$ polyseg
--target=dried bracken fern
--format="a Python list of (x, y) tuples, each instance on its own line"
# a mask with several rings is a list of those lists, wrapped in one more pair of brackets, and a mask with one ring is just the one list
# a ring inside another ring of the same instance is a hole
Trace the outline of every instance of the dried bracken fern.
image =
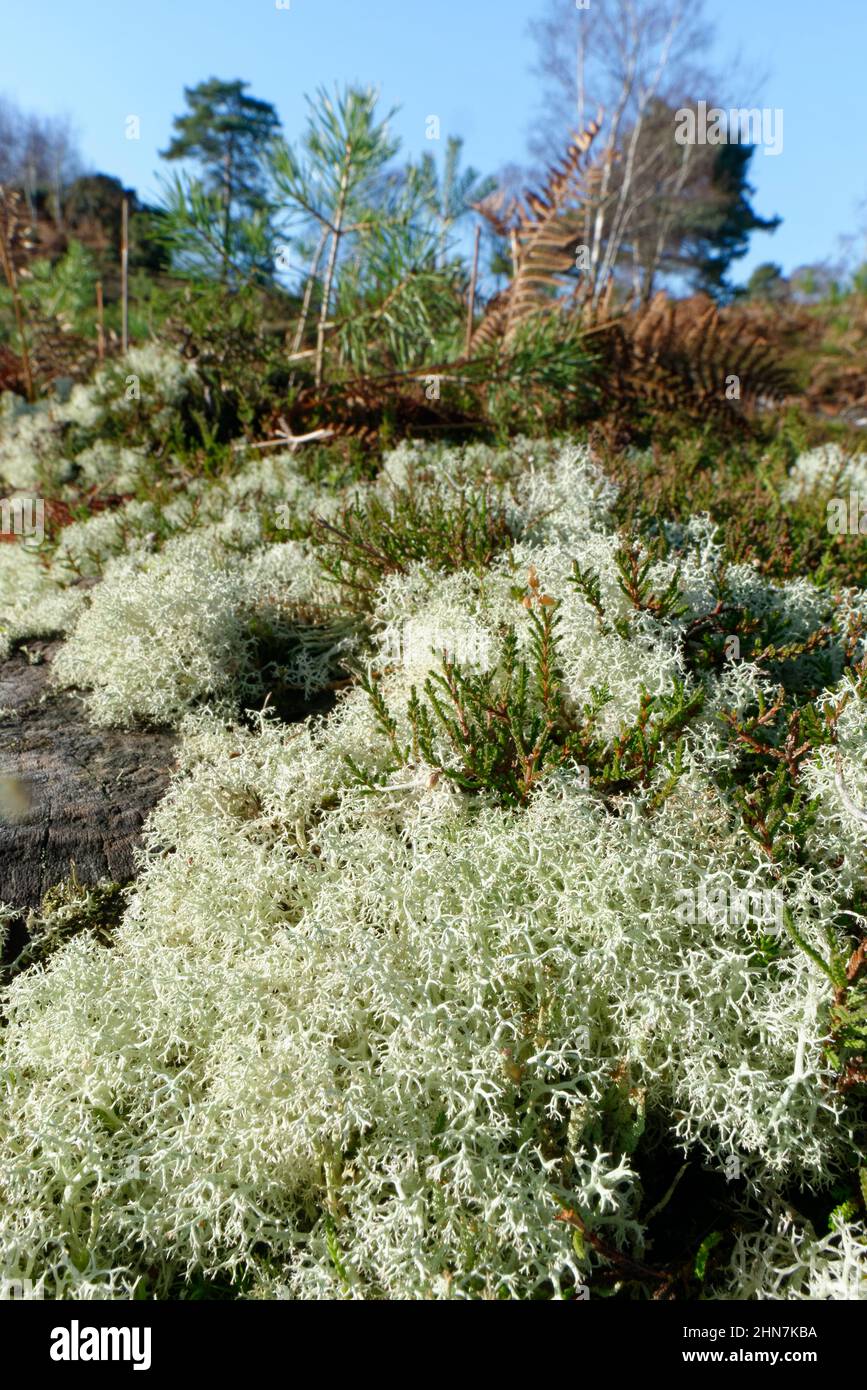
[(780, 363), (776, 349), (758, 329), (744, 323), (736, 313), (727, 314), (705, 295), (675, 302), (661, 290), (646, 308), (613, 324), (605, 339), (612, 368), (607, 384), (613, 408), (632, 410), (637, 402), (654, 407), (681, 411), (703, 418), (710, 412), (723, 418), (737, 419), (742, 407), (778, 402), (793, 390), (790, 375)]
[(507, 200), (502, 193), (495, 194), (474, 206), (500, 236), (508, 237), (513, 258), (513, 278), (507, 290), (493, 299), (473, 336), (472, 347), (474, 351), (501, 337), (508, 346), (520, 325), (550, 303), (564, 276), (575, 268), (575, 255), (588, 197), (584, 165), (586, 156), (600, 127), (595, 121), (572, 139), (562, 160), (550, 168), (541, 192), (527, 191), (522, 199)]

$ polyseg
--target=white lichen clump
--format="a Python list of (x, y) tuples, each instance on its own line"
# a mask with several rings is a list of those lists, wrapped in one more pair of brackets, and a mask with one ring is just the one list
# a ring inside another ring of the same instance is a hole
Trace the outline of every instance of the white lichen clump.
[(29, 406), (7, 393), (0, 411), (0, 485), (8, 490), (31, 489), (55, 492), (77, 477), (89, 485), (110, 486), (119, 494), (133, 489), (144, 460), (141, 451), (116, 445), (100, 437), (100, 429), (109, 421), (113, 432), (123, 428), (124, 419), (146, 411), (152, 431), (157, 432), (169, 426), (175, 409), (196, 378), (195, 367), (174, 352), (154, 343), (131, 349), (124, 358), (101, 369), (89, 384), (77, 383), (66, 398), (56, 397)]
[[(612, 811), (567, 768), (548, 778), (520, 811), (461, 793), (421, 763), (395, 771), (382, 727), (364, 690), (352, 687), (325, 720), (287, 727), (266, 716), (242, 727), (202, 701), (241, 701), (252, 680), (250, 616), (313, 632), (334, 598), (307, 543), (261, 544), (239, 521), (237, 489), (222, 518), (151, 553), (140, 547), (109, 560), (56, 664), (58, 678), (87, 687), (97, 721), (182, 720), (181, 768), (149, 823), (137, 888), (110, 950), (85, 932), (7, 987), (0, 1047), (0, 1276), (30, 1279), (50, 1297), (164, 1296), (191, 1277), (232, 1280), (251, 1297), (445, 1298), (567, 1296), (591, 1281), (603, 1257), (563, 1216), (575, 1211), (605, 1246), (640, 1258), (652, 1243), (636, 1145), (665, 1145), (742, 1186), (746, 1225), (713, 1292), (720, 1297), (863, 1297), (867, 1289), (864, 1225), (848, 1220), (824, 1238), (781, 1216), (783, 1189), (824, 1192), (850, 1161), (854, 1120), (826, 1059), (828, 980), (786, 934), (771, 967), (758, 961), (750, 922), (690, 920), (682, 897), (703, 882), (746, 891), (775, 888), (761, 851), (738, 827), (713, 775), (729, 757), (714, 712), (766, 690), (767, 675), (746, 662), (710, 675), (706, 712), (686, 737), (681, 780), (658, 811), (647, 814), (656, 785)], [(415, 567), (382, 583), (372, 610), (370, 659), (399, 738), (409, 739), (406, 702), (448, 644), (466, 665), (488, 670), (511, 624), (527, 649), (514, 589), (532, 567), (542, 588), (560, 599), (562, 678), (569, 698), (584, 702), (604, 680), (612, 696), (601, 717), (607, 734), (634, 720), (642, 697), (689, 680), (677, 638), (686, 622), (713, 609), (714, 535), (699, 519), (653, 576), (661, 588), (680, 562), (689, 614), (658, 621), (645, 614), (627, 635), (603, 624), (569, 578), (573, 558), (596, 575), (609, 618), (626, 612), (616, 573), (610, 489), (573, 448), (510, 489), (517, 543), (482, 576)], [(824, 751), (804, 773), (820, 800), (816, 834), (832, 837), (785, 884), (786, 902), (806, 942), (821, 952), (849, 880), (865, 871), (864, 840), (840, 812)], [(775, 588), (743, 565), (730, 582), (777, 614), (792, 639), (816, 630), (825, 610), (809, 584)], [(864, 779), (865, 721), (853, 712), (842, 726), (848, 757)], [(309, 672), (311, 688), (336, 657), (335, 632), (313, 649), (328, 659)], [(353, 779), (345, 755), (371, 772), (374, 790)]]
[(41, 556), (26, 545), (12, 542), (0, 545), (0, 660), (5, 660), (17, 643), (29, 638), (51, 637), (71, 627), (84, 602), (84, 595), (56, 578), (42, 561)]
[(818, 492), (830, 495), (841, 496), (850, 490), (867, 494), (867, 454), (862, 453), (849, 456), (835, 443), (818, 446), (800, 455), (792, 469), (782, 495), (784, 501), (795, 501)]
[(129, 725), (139, 721), (171, 725), (203, 698), (228, 699), (230, 713), (245, 694), (252, 699), (259, 688), (253, 657), (254, 633), (264, 624), (297, 641), (289, 662), (294, 683), (311, 691), (325, 685), (341, 650), (341, 635), (325, 627), (319, 643), (299, 630), (295, 615), (328, 598), (307, 549), (300, 543), (277, 544), (248, 557), (225, 548), (212, 530), (174, 538), (157, 555), (141, 551), (110, 561), (53, 665), (53, 678), (58, 684), (85, 688), (93, 721), (102, 725)]
[(236, 679), (246, 666), (247, 638), (239, 610), (238, 586), (230, 569), (213, 548), (195, 536), (179, 538), (158, 555), (116, 559), (107, 565), (104, 577), (55, 662), (52, 672), (57, 683), (91, 689), (90, 706), (95, 723), (109, 724), (148, 719), (156, 723), (172, 723), (185, 708), (206, 693), (218, 694)]

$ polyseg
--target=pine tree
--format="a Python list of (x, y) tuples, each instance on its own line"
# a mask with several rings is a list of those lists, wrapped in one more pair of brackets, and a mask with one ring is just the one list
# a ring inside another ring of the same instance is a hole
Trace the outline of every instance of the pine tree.
[(195, 87), (184, 89), (189, 112), (174, 118), (174, 138), (161, 156), (170, 160), (192, 160), (200, 165), (205, 192), (220, 196), (222, 211), (221, 248), (221, 279), (228, 279), (231, 258), (233, 218), (263, 212), (267, 207), (264, 160), (269, 147), (280, 131), (280, 120), (273, 105), (246, 94), (248, 83), (238, 80), (229, 82), (211, 78)]

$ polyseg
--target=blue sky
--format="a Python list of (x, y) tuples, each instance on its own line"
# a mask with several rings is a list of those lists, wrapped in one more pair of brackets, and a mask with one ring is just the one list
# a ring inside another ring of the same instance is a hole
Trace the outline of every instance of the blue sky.
[[(212, 75), (250, 80), (252, 93), (276, 104), (289, 139), (302, 129), (305, 94), (320, 85), (353, 81), (379, 85), (385, 103), (402, 107), (395, 125), (408, 154), (432, 148), (425, 140), (425, 117), (439, 114), (443, 132), (465, 136), (467, 158), (484, 173), (527, 158), (527, 130), (543, 93), (531, 70), (535, 54), (526, 26), (546, 8), (545, 0), (290, 0), (289, 9), (277, 9), (277, 0), (147, 0), (146, 4), (117, 4), (115, 0), (0, 1), (5, 42), (0, 65), (0, 91), (27, 108), (72, 116), (88, 164), (121, 178), (147, 198), (157, 195), (158, 150), (167, 144), (173, 114), (183, 109), (182, 88)], [(724, 70), (728, 57), (739, 50), (746, 66), (767, 75), (758, 91), (741, 92), (734, 83), (722, 98), (731, 105), (760, 104), (784, 110), (784, 150), (778, 157), (757, 152), (751, 165), (757, 211), (781, 215), (785, 221), (774, 235), (757, 235), (734, 277), (741, 280), (762, 260), (775, 259), (787, 272), (806, 262), (838, 257), (840, 236), (867, 228), (867, 133), (860, 108), (867, 48), (867, 0), (712, 0), (707, 9), (717, 28), (715, 63)], [(126, 117), (140, 117), (140, 140), (126, 139)], [(864, 231), (855, 244), (867, 260)]]

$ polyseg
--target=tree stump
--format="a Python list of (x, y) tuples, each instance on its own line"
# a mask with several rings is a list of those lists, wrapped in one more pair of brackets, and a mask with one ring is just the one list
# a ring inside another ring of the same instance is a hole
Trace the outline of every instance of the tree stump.
[(49, 682), (50, 665), (59, 642), (31, 642), (0, 666), (0, 901), (23, 911), (39, 905), (47, 889), (69, 875), (72, 862), (83, 885), (107, 878), (123, 884), (135, 874), (134, 854), (147, 814), (164, 793), (173, 766), (175, 738), (171, 731), (95, 729), (90, 725), (81, 695), (52, 688)]

